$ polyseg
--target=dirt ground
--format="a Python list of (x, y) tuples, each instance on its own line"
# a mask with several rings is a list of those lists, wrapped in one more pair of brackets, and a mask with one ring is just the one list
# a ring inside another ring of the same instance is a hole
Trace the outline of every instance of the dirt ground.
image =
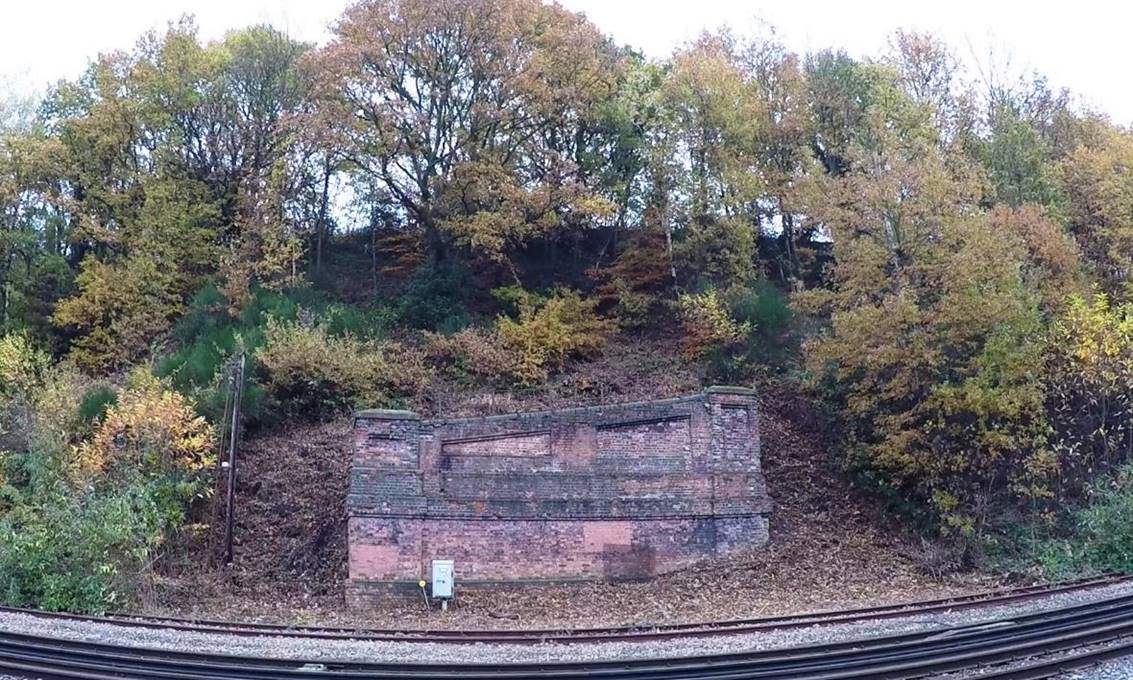
[[(460, 591), (458, 605), (445, 613), (424, 610), (421, 600), (402, 596), (377, 609), (346, 611), (342, 595), (346, 569), (344, 505), (350, 454), (348, 421), (262, 432), (245, 443), (238, 491), (235, 560), (231, 569), (210, 568), (205, 550), (190, 551), (164, 570), (141, 610), (152, 614), (297, 623), (397, 627), (465, 627), (470, 628), (592, 626), (728, 619), (908, 601), (994, 588), (1002, 583), (980, 574), (931, 576), (918, 544), (886, 522), (876, 504), (854, 492), (837, 466), (826, 434), (830, 429), (807, 400), (788, 389), (772, 387), (761, 390), (763, 467), (776, 508), (772, 515), (769, 546), (717, 563), (707, 563), (646, 582), (526, 587), (512, 590)], [(434, 389), (429, 402), (411, 405), (425, 413), (470, 414), (672, 396), (699, 390), (703, 380), (660, 352), (626, 352), (608, 351), (603, 359), (538, 393), (516, 396)], [(654, 379), (624, 379), (626, 362), (638, 362), (631, 374)]]

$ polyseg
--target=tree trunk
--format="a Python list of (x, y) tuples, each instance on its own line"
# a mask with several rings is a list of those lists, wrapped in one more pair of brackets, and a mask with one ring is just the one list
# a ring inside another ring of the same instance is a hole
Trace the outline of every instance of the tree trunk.
[(316, 227), (315, 269), (317, 273), (321, 273), (322, 267), (322, 259), (323, 243), (327, 227), (326, 225), (329, 200), (329, 181), (331, 174), (331, 166), (329, 157), (324, 160), (323, 173), (323, 182), (319, 216)]

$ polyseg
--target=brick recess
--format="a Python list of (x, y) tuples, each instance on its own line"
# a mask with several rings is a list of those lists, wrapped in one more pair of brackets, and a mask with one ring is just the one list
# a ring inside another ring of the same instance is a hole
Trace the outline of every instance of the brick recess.
[(665, 400), (477, 418), (424, 420), (412, 412), (376, 410), (355, 414), (354, 451), (347, 505), (349, 520), (349, 602), (359, 606), (399, 585), (427, 579), (431, 559), (455, 559), (458, 586), (517, 582), (644, 578), (766, 542), (770, 506), (760, 465), (759, 422), (754, 392), (743, 388), (713, 387), (698, 395)]

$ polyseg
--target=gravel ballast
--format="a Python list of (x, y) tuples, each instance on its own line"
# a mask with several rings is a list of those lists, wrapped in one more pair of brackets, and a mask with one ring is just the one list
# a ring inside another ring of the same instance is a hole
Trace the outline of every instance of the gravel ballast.
[(1114, 661), (1108, 662), (1092, 668), (1070, 672), (1060, 675), (1057, 680), (1128, 680), (1133, 679), (1133, 657), (1126, 657)]
[(464, 644), (317, 639), (269, 636), (252, 636), (142, 628), (95, 622), (63, 620), (18, 613), (0, 614), (0, 630), (87, 641), (188, 651), (213, 650), (227, 654), (324, 661), (501, 663), (592, 660), (682, 656), (769, 649), (937, 629), (943, 627), (986, 622), (1022, 614), (1066, 607), (1133, 593), (1133, 583), (1124, 583), (1100, 588), (1056, 595), (1015, 604), (847, 624), (817, 625), (802, 629), (660, 641), (524, 645), (510, 644)]

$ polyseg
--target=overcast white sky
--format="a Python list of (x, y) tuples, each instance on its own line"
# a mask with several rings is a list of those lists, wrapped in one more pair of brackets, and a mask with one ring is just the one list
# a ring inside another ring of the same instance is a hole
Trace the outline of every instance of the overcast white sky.
[[(562, 5), (586, 13), (598, 26), (622, 43), (631, 44), (658, 58), (704, 29), (727, 24), (742, 32), (757, 17), (776, 26), (782, 39), (797, 52), (832, 46), (843, 47), (856, 56), (878, 54), (895, 28), (930, 30), (946, 38), (963, 57), (986, 56), (989, 41), (997, 45), (1000, 54), (1011, 53), (1014, 67), (1040, 70), (1057, 86), (1069, 86), (1090, 106), (1110, 114), (1118, 124), (1133, 123), (1133, 91), (1129, 78), (1132, 6), (1120, 1), (1081, 0), (1047, 5), (1042, 2), (998, 2), (994, 0), (866, 0), (821, 2), (814, 0), (561, 0)], [(296, 37), (317, 42), (327, 39), (327, 26), (349, 2), (345, 0), (0, 0), (0, 80), (21, 90), (41, 89), (46, 82), (78, 75), (88, 61), (101, 51), (130, 47), (144, 30), (160, 28), (183, 13), (194, 14), (205, 38), (218, 37), (229, 29), (267, 21)]]

